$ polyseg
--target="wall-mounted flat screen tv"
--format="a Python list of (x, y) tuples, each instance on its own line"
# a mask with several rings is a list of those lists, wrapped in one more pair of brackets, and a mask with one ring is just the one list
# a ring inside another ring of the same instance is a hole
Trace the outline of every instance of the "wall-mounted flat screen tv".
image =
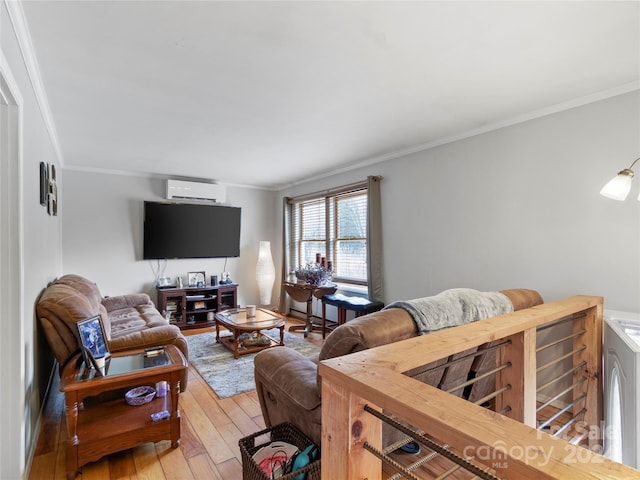
[(144, 201), (143, 259), (215, 258), (220, 257), (238, 257), (240, 253), (241, 208), (215, 205), (167, 203)]

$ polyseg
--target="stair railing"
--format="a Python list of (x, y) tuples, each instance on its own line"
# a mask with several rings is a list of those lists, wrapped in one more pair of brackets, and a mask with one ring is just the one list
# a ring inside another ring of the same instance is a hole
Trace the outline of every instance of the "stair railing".
[[(322, 362), (319, 369), (322, 379), (322, 480), (380, 480), (387, 471), (398, 471), (387, 478), (448, 478), (543, 479), (597, 479), (640, 478), (640, 472), (603, 457), (602, 398), (602, 297), (575, 296), (473, 323), (439, 331)], [(492, 394), (473, 403), (402, 374), (453, 355), (496, 344), (496, 367), (482, 376), (491, 376), (496, 388)], [(406, 436), (422, 445), (425, 455), (406, 465), (401, 464), (403, 457), (382, 448), (382, 426), (384, 422), (400, 429)]]

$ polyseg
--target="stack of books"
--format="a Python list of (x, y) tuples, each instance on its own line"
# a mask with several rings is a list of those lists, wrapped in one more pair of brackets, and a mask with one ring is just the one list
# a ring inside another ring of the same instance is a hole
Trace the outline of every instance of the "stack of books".
[(167, 300), (165, 309), (166, 308), (165, 312), (169, 315), (169, 321), (172, 323), (176, 322), (176, 318), (178, 314), (178, 301), (176, 300)]

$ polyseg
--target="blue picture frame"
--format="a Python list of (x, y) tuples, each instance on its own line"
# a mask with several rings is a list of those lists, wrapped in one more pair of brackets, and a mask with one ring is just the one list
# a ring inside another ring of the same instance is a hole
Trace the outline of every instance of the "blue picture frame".
[(108, 357), (110, 355), (105, 337), (104, 331), (101, 320), (101, 317), (99, 315), (77, 322), (76, 324), (78, 332), (80, 348), (86, 366), (90, 368), (95, 365), (95, 359)]

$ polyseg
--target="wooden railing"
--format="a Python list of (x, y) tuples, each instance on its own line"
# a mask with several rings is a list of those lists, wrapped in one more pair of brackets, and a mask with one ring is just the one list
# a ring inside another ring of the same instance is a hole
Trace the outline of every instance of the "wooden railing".
[[(485, 472), (479, 478), (538, 479), (603, 479), (640, 478), (640, 472), (602, 457), (602, 297), (577, 296), (477, 322), (441, 331), (322, 362), (322, 480), (379, 480), (394, 462), (393, 454), (382, 454), (382, 416), (408, 424), (425, 452), (431, 452), (425, 463), (441, 457), (451, 464), (450, 472), (457, 471), (457, 478), (476, 478), (477, 471)], [(503, 344), (497, 352), (494, 397), (483, 407), (413, 379), (402, 373), (491, 342)], [(446, 464), (441, 473), (435, 474), (436, 468), (415, 467), (406, 478), (446, 478)], [(558, 370), (551, 380), (539, 380), (550, 370)], [(460, 476), (469, 463), (474, 473)], [(559, 385), (555, 393), (549, 393), (551, 383)], [(555, 335), (548, 335), (550, 325), (557, 328)], [(552, 337), (542, 346), (539, 337)], [(430, 448), (432, 440), (437, 446)]]

